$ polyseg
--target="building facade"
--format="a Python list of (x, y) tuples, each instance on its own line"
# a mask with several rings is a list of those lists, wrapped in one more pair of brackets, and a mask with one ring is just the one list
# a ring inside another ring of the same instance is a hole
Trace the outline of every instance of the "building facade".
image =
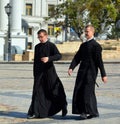
[[(0, 0), (0, 45), (0, 60), (5, 60), (7, 48), (9, 46), (7, 45), (8, 39), (8, 18), (6, 13), (5, 12), (5, 7), (9, 2), (11, 6), (12, 7), (10, 17), (10, 26), (11, 42), (11, 46), (12, 54), (21, 54), (24, 52), (22, 51), (30, 50), (34, 50), (34, 46), (39, 42), (37, 38), (37, 31), (40, 29), (46, 29), (48, 32), (49, 37), (53, 43), (54, 42), (57, 40), (55, 36), (56, 30), (61, 30), (61, 27), (56, 27), (56, 22), (57, 21), (53, 20), (46, 21), (45, 18), (46, 17), (50, 16), (51, 12), (51, 8), (56, 5), (64, 2), (66, 0)], [(64, 41), (64, 32), (59, 35), (59, 39), (60, 41)], [(60, 19), (63, 20), (65, 19)]]

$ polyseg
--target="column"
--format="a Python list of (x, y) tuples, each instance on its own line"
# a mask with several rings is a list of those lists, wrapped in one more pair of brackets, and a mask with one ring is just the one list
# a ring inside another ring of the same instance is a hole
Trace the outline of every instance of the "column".
[(0, 0), (0, 31), (5, 32), (3, 31), (7, 31), (7, 25), (8, 27), (7, 23), (8, 25), (8, 19), (7, 15), (5, 11), (5, 8), (4, 8), (7, 4), (8, 2), (9, 4), (9, 0)]
[(25, 11), (25, 0), (21, 0), (21, 15), (24, 15)]
[(22, 7), (22, 3), (21, 2), (23, 1), (19, 0), (10, 0), (10, 3), (12, 7), (11, 18), (11, 32), (13, 33), (17, 33), (17, 34), (21, 32), (21, 21)]
[(45, 17), (48, 16), (47, 13), (47, 9), (48, 9), (46, 0), (41, 0), (41, 17)]
[(34, 16), (41, 16), (41, 1), (39, 0), (34, 0), (34, 6), (33, 4), (34, 8), (35, 12), (34, 11)]

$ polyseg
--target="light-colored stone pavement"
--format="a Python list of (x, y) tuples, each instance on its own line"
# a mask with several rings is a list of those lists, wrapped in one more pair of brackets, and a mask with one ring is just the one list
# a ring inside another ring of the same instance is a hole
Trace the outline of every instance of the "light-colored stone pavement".
[(34, 119), (30, 120), (26, 119), (26, 114), (28, 110), (29, 105), (30, 105), (32, 90), (33, 83), (32, 68), (33, 64), (8, 64), (0, 63), (0, 124), (74, 124), (105, 124), (120, 124), (120, 66), (119, 62), (117, 63), (109, 63), (105, 64), (105, 67), (107, 72), (108, 78), (108, 82), (107, 84), (103, 84), (101, 80), (100, 74), (98, 74), (97, 83), (98, 83), (100, 88), (96, 87), (96, 92), (98, 104), (98, 109), (101, 117), (97, 118), (88, 120), (80, 120), (78, 115), (72, 115), (71, 112), (71, 108), (72, 96), (74, 85), (76, 75), (78, 67), (75, 69), (73, 74), (70, 78), (67, 74), (67, 72), (69, 65), (70, 64), (55, 64), (57, 72), (59, 76), (63, 83), (66, 92), (68, 104), (68, 113), (66, 117), (62, 118), (61, 116), (61, 112), (56, 115), (52, 118), (40, 119)]

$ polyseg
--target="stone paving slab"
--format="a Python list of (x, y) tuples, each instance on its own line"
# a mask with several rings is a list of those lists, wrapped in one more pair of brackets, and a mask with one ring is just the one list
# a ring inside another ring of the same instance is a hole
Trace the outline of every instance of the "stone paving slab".
[(108, 82), (107, 84), (103, 84), (101, 80), (100, 74), (98, 74), (98, 78), (97, 81), (99, 85), (99, 89), (97, 86), (96, 88), (96, 92), (98, 104), (98, 109), (101, 117), (97, 118), (88, 120), (80, 120), (80, 117), (77, 115), (72, 115), (71, 112), (72, 100), (72, 96), (74, 85), (75, 80), (78, 67), (75, 69), (73, 74), (70, 78), (67, 74), (67, 72), (69, 65), (70, 64), (59, 64), (55, 64), (56, 69), (59, 76), (63, 83), (66, 92), (68, 104), (68, 113), (66, 117), (61, 117), (61, 112), (60, 112), (56, 115), (50, 118), (40, 119), (32, 119), (30, 120), (26, 119), (26, 115), (30, 104), (32, 92), (33, 80), (33, 75), (32, 69), (33, 65), (31, 64), (23, 63), (25, 64), (6, 64), (2, 63), (4, 64), (0, 64), (0, 124), (73, 124), (71, 123), (80, 124), (120, 124), (120, 64), (118, 63), (105, 64), (105, 67), (107, 72), (108, 78)]

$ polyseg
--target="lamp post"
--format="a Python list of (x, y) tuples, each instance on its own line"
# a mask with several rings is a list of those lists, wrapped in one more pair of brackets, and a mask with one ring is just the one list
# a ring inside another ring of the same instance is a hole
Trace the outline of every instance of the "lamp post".
[(11, 37), (10, 26), (10, 22), (11, 8), (12, 8), (9, 3), (5, 6), (5, 11), (8, 16), (8, 37), (7, 48), (7, 52), (5, 58), (6, 61), (11, 61)]
[(65, 39), (66, 43), (68, 39), (67, 35), (68, 31), (68, 15), (66, 13), (65, 22)]
[[(67, 32), (68, 34), (68, 14), (66, 12), (65, 19), (65, 41), (69, 40), (68, 39)], [(69, 4), (67, 0), (65, 4), (67, 5), (65, 5), (68, 10), (68, 6)]]

